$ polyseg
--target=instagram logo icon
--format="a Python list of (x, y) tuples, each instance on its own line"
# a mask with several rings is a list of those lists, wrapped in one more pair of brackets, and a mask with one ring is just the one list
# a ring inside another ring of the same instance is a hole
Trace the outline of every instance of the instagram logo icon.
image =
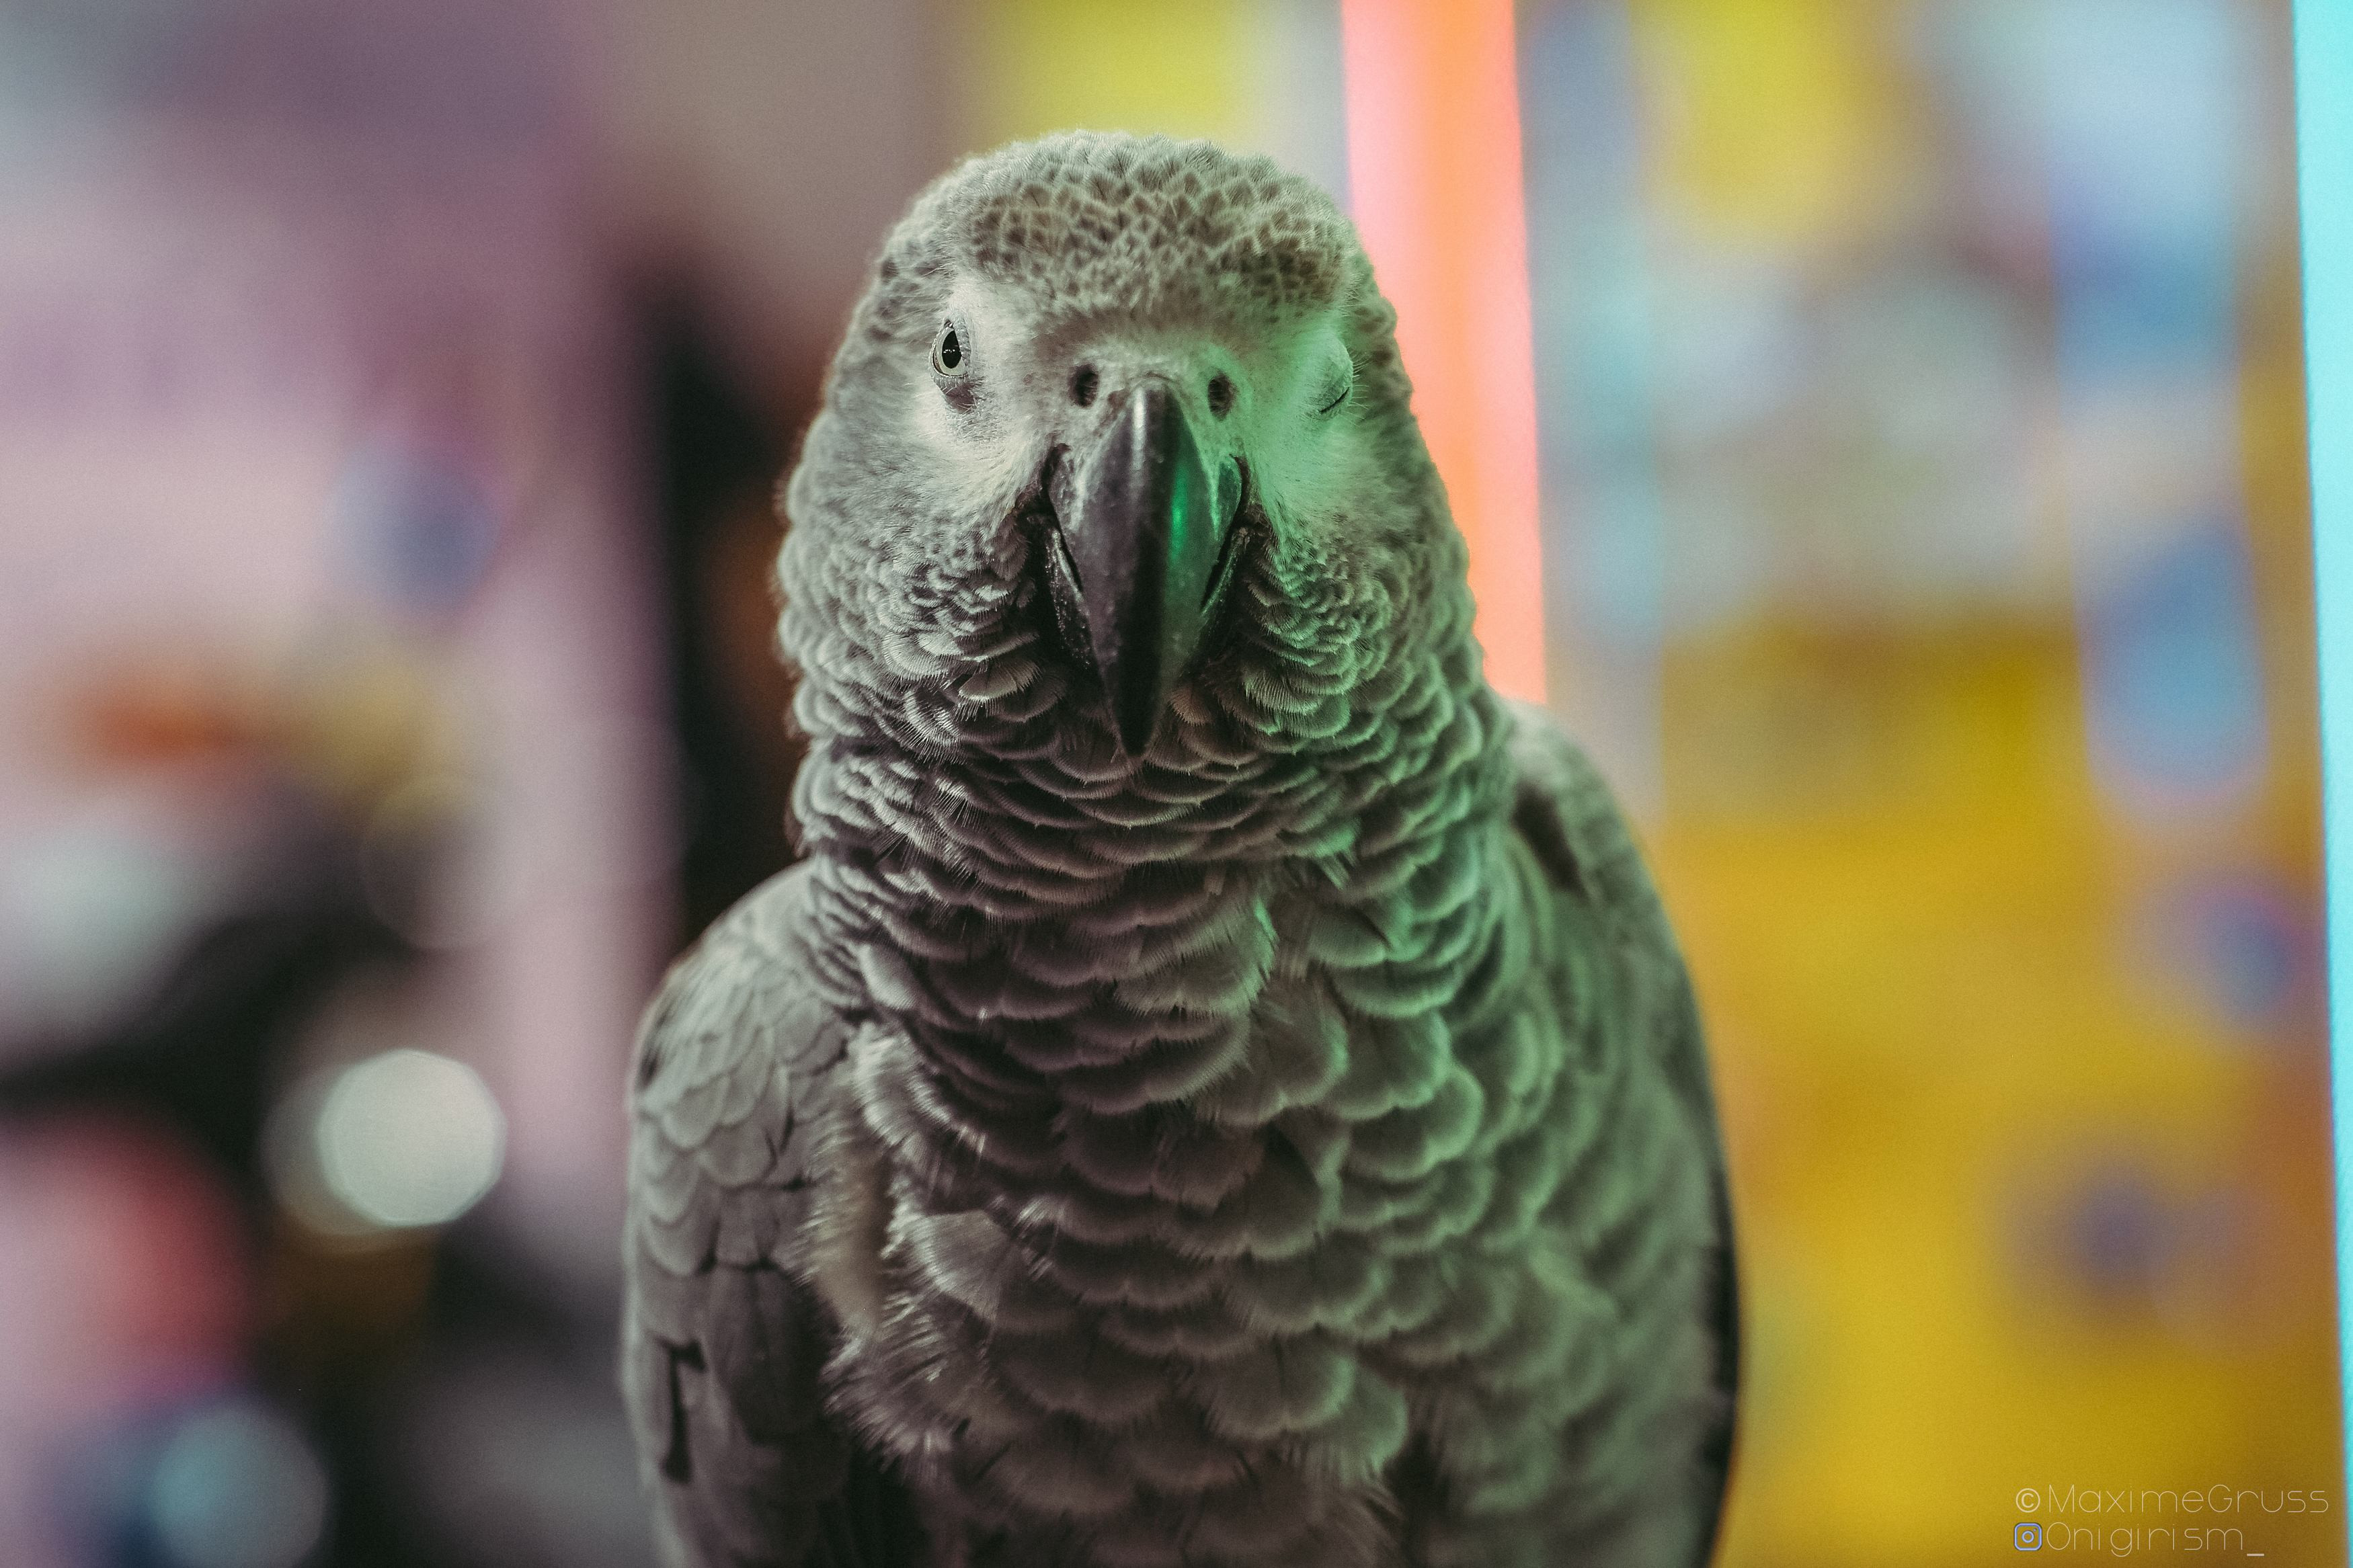
[(2042, 1546), (2042, 1526), (2037, 1522), (2021, 1521), (2014, 1526), (2014, 1543), (2019, 1552), (2039, 1552)]

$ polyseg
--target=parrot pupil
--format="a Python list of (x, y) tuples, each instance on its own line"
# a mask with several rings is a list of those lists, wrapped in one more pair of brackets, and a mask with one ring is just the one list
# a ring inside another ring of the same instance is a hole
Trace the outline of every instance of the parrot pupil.
[(935, 351), (935, 362), (941, 370), (953, 372), (960, 366), (964, 355), (956, 331), (951, 326), (945, 330)]

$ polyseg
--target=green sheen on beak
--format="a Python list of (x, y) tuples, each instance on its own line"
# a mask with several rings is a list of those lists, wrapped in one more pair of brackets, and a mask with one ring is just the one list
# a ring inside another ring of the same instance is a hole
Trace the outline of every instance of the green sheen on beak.
[(1077, 506), (1063, 526), (1089, 641), (1120, 741), (1129, 756), (1141, 757), (1148, 748), (1172, 691), (1189, 667), (1202, 637), (1214, 572), (1238, 497), (1222, 498), (1173, 390), (1154, 381), (1127, 395), (1105, 438), (1078, 475)]

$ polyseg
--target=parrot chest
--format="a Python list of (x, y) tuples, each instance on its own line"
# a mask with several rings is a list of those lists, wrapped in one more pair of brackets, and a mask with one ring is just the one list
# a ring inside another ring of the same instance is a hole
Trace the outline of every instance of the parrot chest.
[[(1538, 869), (1494, 817), (1436, 784), (1384, 797), (1354, 831), (1352, 874), (1338, 879), (1178, 850), (1176, 828), (1089, 836), (1009, 829), (994, 815), (906, 823), (907, 842), (955, 829), (972, 852), (819, 867), (827, 957), (842, 1013), (862, 1018), (842, 1065), (864, 1225), (817, 1223), (815, 1236), (865, 1236), (835, 1314), (845, 1329), (828, 1374), (835, 1410), (894, 1458), (933, 1510), (1035, 1564), (1164, 1562), (1169, 1540), (1198, 1541), (1203, 1560), (1303, 1568), (1391, 1563), (1398, 1524), (1391, 1487), (1427, 1446), (1501, 1510), (1529, 1510), (1564, 1484), (1562, 1433), (1621, 1387), (1622, 1299), (1597, 1274), (1595, 1237), (1617, 1221), (1577, 1187), (1627, 1142), (1660, 1169), (1674, 1165), (1675, 1137), (1628, 1071), (1640, 1054), (1597, 1047), (1609, 957), (1565, 951)], [(1630, 1214), (1653, 1200), (1651, 1173), (1622, 1167), (1612, 1202)]]
[[(1307, 1513), (1336, 1540), (1386, 1538), (1384, 1483), (1423, 1412), (1522, 1377), (1607, 1311), (1545, 1210), (1573, 1151), (1572, 1126), (1546, 1114), (1564, 1054), (1546, 988), (1520, 974), (1521, 1003), (1500, 1007), (1454, 984), (1427, 1007), (1354, 1008), (1299, 943), (1269, 963), (1240, 1025), (1236, 1066), (1188, 1103), (1134, 1108), (962, 1104), (943, 1137), (935, 1038), (901, 1022), (868, 1029), (850, 1052), (891, 1214), (873, 1266), (875, 1308), (842, 1350), (835, 1376), (860, 1427), (881, 1432), (924, 1491), (969, 1519), (1080, 1521), (1087, 1532), (1175, 1531), (1183, 1521), (1228, 1517), (1239, 1542), (1265, 1532), (1268, 1562), (1297, 1563), (1288, 1523)], [(1465, 973), (1482, 962), (1498, 935), (1492, 923), (1452, 956)], [(1275, 902), (1237, 929), (1303, 921)]]

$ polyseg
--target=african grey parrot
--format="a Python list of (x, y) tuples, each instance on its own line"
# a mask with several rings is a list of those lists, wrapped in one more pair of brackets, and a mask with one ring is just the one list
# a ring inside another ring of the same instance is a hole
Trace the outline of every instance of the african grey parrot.
[(1725, 1176), (1694, 995), (1659, 901), (1607, 790), (1576, 746), (1483, 684), (1460, 537), (1412, 416), (1387, 304), (1349, 225), (1311, 184), (1203, 142), (1068, 133), (965, 162), (920, 197), (876, 263), (786, 494), (781, 646), (802, 673), (794, 711), (810, 743), (794, 799), (807, 858), (746, 898), (674, 969), (649, 1011), (634, 1065), (624, 1379), (669, 1563), (816, 1568), (1397, 1568), (1700, 1564), (1710, 1552), (1729, 1458), (1736, 1340)]

